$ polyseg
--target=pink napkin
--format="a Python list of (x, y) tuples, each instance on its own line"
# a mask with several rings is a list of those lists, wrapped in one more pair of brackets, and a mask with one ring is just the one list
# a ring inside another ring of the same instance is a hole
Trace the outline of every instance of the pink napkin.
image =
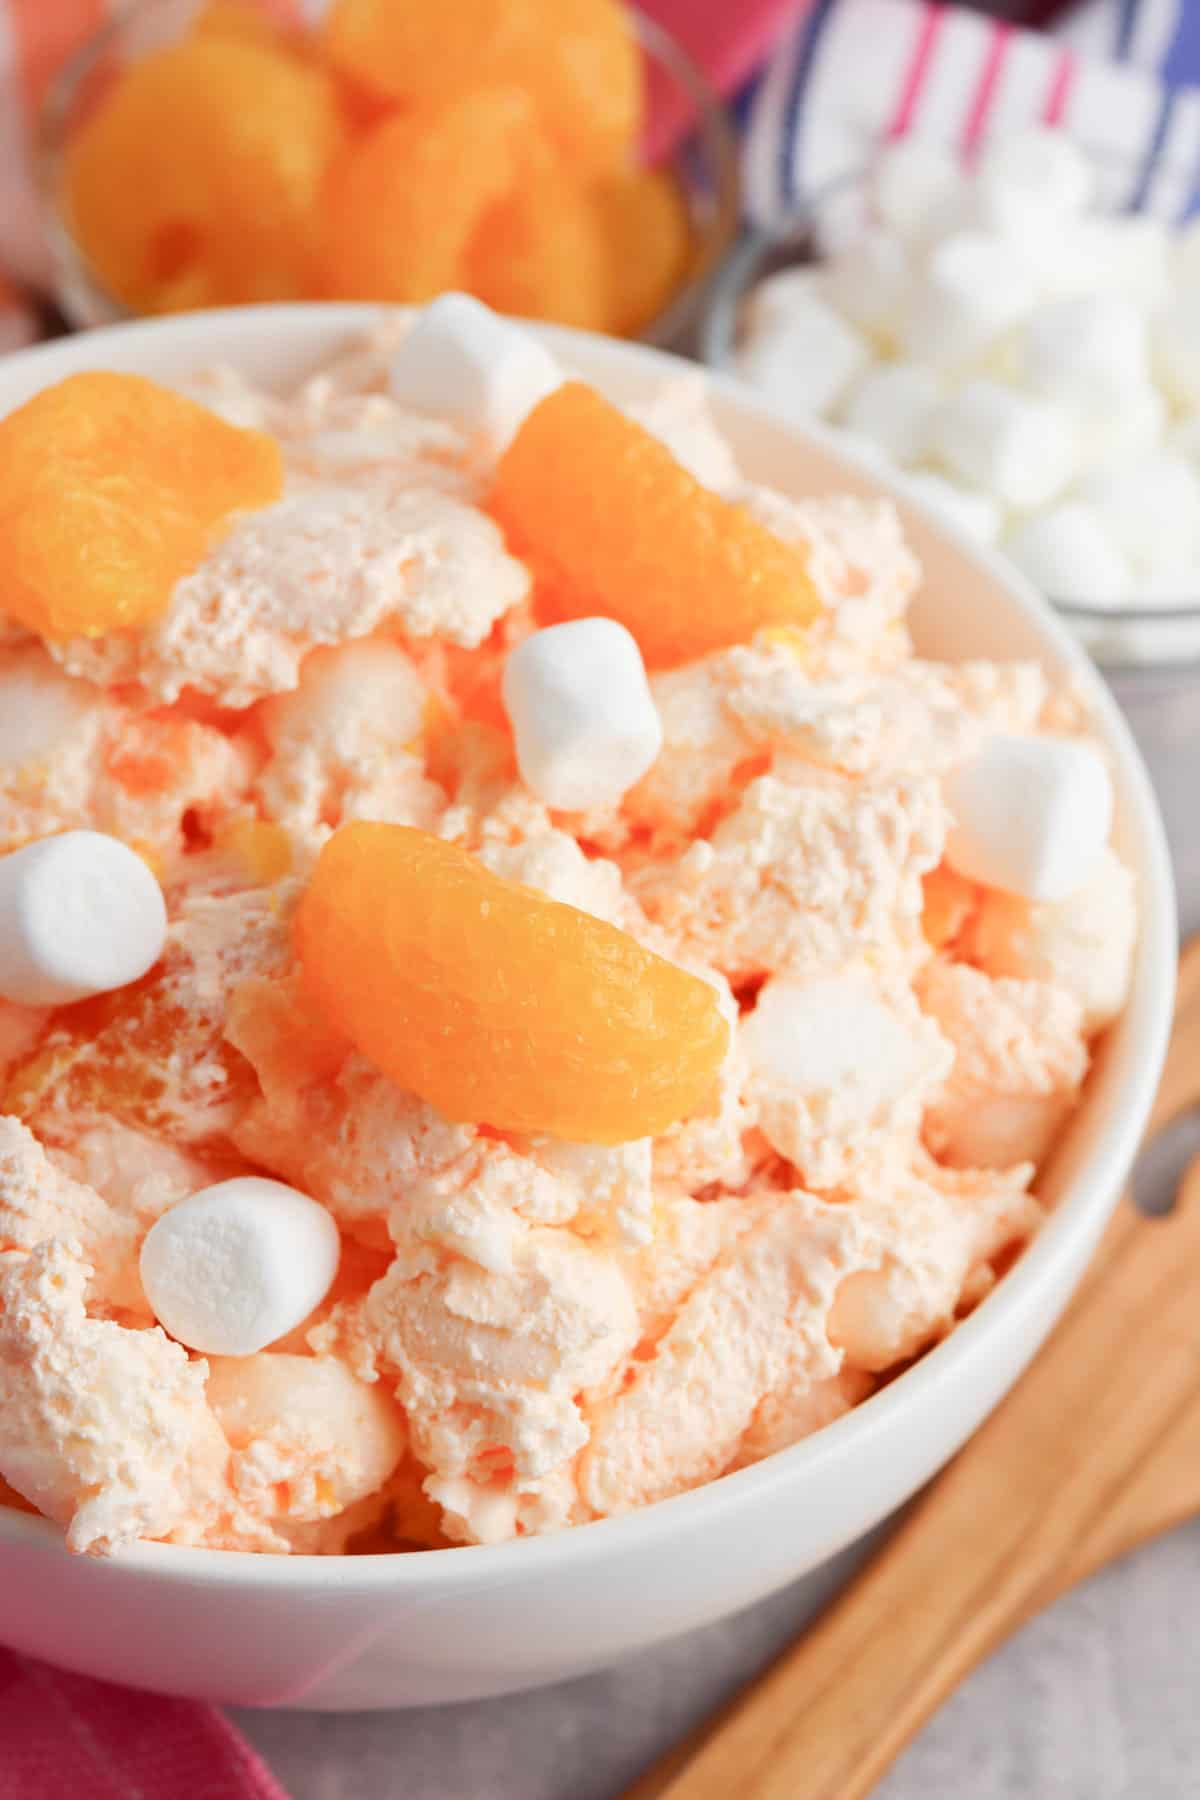
[(253, 1752), (215, 1709), (179, 1699), (150, 1696), (61, 1671), (0, 1649), (0, 1800), (137, 1800), (286, 1800), (284, 1792)]

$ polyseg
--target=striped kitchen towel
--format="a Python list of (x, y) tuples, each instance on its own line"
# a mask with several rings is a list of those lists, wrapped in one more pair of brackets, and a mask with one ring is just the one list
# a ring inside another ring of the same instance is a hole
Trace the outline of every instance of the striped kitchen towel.
[(1048, 36), (958, 7), (907, 0), (817, 0), (798, 8), (749, 99), (745, 165), (749, 212), (760, 224), (777, 225), (795, 211), (805, 193), (861, 166), (877, 143), (915, 133), (969, 154), (986, 139), (1034, 123), (1064, 125), (1089, 148), (1104, 172), (1106, 202), (1178, 221), (1200, 210), (1200, 3), (1196, 0), (1095, 0), (1076, 8)]

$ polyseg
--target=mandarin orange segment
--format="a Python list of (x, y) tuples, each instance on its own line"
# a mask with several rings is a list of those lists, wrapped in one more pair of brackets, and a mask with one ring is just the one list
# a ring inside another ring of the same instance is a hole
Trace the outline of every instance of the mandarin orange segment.
[(820, 609), (802, 557), (739, 506), (727, 502), (696, 481), (657, 439), (582, 382), (561, 385), (532, 411), (500, 461), (489, 503), (515, 551), (529, 560), (537, 578), (539, 607), (552, 619), (611, 616), (629, 628), (652, 667), (671, 666), (750, 638), (764, 625), (805, 625)]
[(96, 635), (145, 623), (166, 609), (174, 583), (201, 559), (214, 532), (234, 510), (266, 506), (282, 492), (282, 460), (277, 444), (262, 433), (238, 429), (194, 402), (139, 376), (99, 371), (69, 377), (0, 420), (0, 584), (6, 612), (29, 629), (50, 638)]
[(450, 1119), (589, 1142), (616, 1143), (657, 1133), (701, 1107), (711, 1095), (730, 1035), (710, 985), (653, 954), (614, 926), (494, 874), (462, 849), (413, 828), (356, 822), (340, 829), (324, 847), (295, 919), (295, 943), (305, 986), (326, 1017), (391, 1079), (425, 1099)]
[(333, 76), (285, 48), (217, 33), (193, 38), (143, 57), (128, 69), (73, 138), (66, 157), (65, 199), (77, 236), (103, 284), (140, 312), (168, 310), (196, 296), (234, 303), (254, 298), (290, 297), (310, 287), (324, 180), (345, 136)]
[(534, 100), (541, 126), (574, 165), (587, 174), (610, 171), (628, 164), (640, 129), (643, 104), (641, 55), (627, 10), (615, 0), (441, 0), (399, 4), (393, 0), (334, 0), (325, 23), (325, 46), (333, 64), (354, 81), (378, 93), (411, 102), (443, 99), (484, 83), (510, 83), (522, 87)]
[(979, 887), (943, 863), (937, 866), (923, 878), (923, 898), (922, 929), (927, 942), (936, 950), (945, 949), (956, 941), (979, 908), (981, 893)]
[(591, 197), (603, 249), (608, 285), (608, 330), (621, 334), (633, 335), (662, 311), (686, 275), (691, 249), (691, 231), (686, 205), (675, 179), (662, 171), (642, 170), (609, 178), (597, 184)]
[(405, 100), (445, 99), (473, 86), (507, 78), (508, 69), (537, 29), (538, 0), (418, 0), (414, 3), (395, 4), (395, 0), (332, 0), (322, 28), (327, 57), (342, 73), (378, 94)]
[(554, 0), (554, 5), (539, 8), (539, 35), (527, 56), (523, 74), (536, 103), (543, 127), (569, 160), (588, 173), (603, 174), (630, 164), (643, 121), (643, 65), (630, 14), (618, 0)]
[(331, 174), (326, 197), (322, 267), (325, 292), (338, 297), (423, 303), (458, 282), (469, 244), (489, 209), (507, 194), (516, 178), (520, 145), (532, 132), (530, 101), (517, 88), (479, 88), (454, 99), (415, 108), (383, 122), (347, 151)]
[(264, 0), (206, 0), (191, 22), (189, 35), (194, 38), (216, 38), (270, 45), (276, 45), (283, 35), (285, 20), (280, 9), (266, 4)]
[(466, 286), (495, 310), (591, 330), (606, 330), (611, 315), (607, 248), (599, 219), (581, 182), (547, 146), (527, 147), (511, 193), (487, 214), (469, 249)]

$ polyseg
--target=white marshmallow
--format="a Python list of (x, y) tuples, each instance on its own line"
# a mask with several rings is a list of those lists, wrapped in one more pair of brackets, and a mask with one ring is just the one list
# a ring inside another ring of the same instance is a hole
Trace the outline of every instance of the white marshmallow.
[(1102, 517), (1107, 534), (1137, 569), (1183, 565), (1200, 552), (1200, 473), (1184, 458), (1166, 451), (1093, 476), (1080, 484), (1079, 493)]
[(327, 1294), (336, 1274), (341, 1249), (334, 1218), (317, 1202), (280, 1182), (244, 1175), (195, 1192), (163, 1213), (146, 1235), (140, 1257), (141, 1280), (158, 1323), (188, 1348), (212, 1355), (246, 1356), (260, 1351), (299, 1325)]
[(888, 147), (879, 156), (871, 177), (871, 197), (876, 215), (885, 226), (907, 240), (919, 243), (956, 213), (965, 200), (966, 182), (958, 161), (947, 149), (912, 137)]
[(1076, 464), (1075, 433), (1067, 416), (1051, 403), (1026, 397), (994, 381), (981, 378), (968, 383), (940, 409), (931, 426), (934, 452), (951, 473), (968, 483), (988, 491), (1005, 506), (1031, 509), (1054, 499), (1069, 482)]
[(1150, 214), (1129, 215), (1094, 215), (1080, 221), (1075, 231), (1081, 248), (1091, 261), (1095, 289), (1124, 294), (1145, 311), (1153, 311), (1165, 304), (1170, 292), (1173, 248), (1170, 230), (1164, 221)]
[(951, 867), (969, 879), (1036, 901), (1059, 901), (1084, 885), (1108, 841), (1113, 815), (1113, 794), (1108, 770), (1097, 750), (1085, 744), (1062, 739), (997, 735), (946, 780), (945, 798), (953, 819), (944, 854)]
[(1200, 465), (1200, 411), (1193, 416), (1183, 419), (1171, 429), (1167, 447), (1173, 453), (1181, 456), (1194, 465)]
[(1200, 589), (1200, 560), (1194, 554), (1186, 557), (1167, 557), (1149, 562), (1139, 571), (1136, 596), (1138, 603), (1146, 607), (1169, 608), (1194, 608)]
[(1102, 606), (1120, 603), (1132, 594), (1131, 569), (1106, 531), (1100, 513), (1082, 501), (1066, 501), (1026, 519), (1007, 537), (1003, 548), (1017, 566), (1048, 598)]
[(840, 1091), (845, 1102), (852, 1099), (865, 1120), (905, 1093), (913, 1083), (913, 1037), (911, 1024), (881, 999), (867, 975), (851, 971), (809, 982), (772, 978), (760, 991), (754, 1009), (741, 1021), (740, 1040), (755, 1073), (769, 1085), (803, 1098)]
[(1196, 219), (1182, 229), (1176, 236), (1173, 248), (1172, 263), (1172, 275), (1180, 287), (1195, 298), (1200, 298), (1200, 219)]
[(1078, 477), (1121, 469), (1136, 459), (1148, 456), (1162, 444), (1168, 421), (1168, 412), (1165, 400), (1157, 388), (1146, 382), (1130, 388), (1104, 412), (1095, 412), (1086, 420), (1077, 439)]
[(160, 958), (168, 921), (161, 887), (142, 859), (121, 840), (88, 830), (74, 830), (34, 842), (0, 858), (0, 998), (25, 1006), (59, 1006), (126, 986), (141, 977)]
[(998, 502), (988, 495), (961, 486), (931, 471), (921, 470), (906, 476), (906, 487), (916, 499), (979, 542), (992, 543), (999, 537), (1003, 521), (1003, 512)]
[(1155, 362), (1161, 384), (1178, 407), (1189, 412), (1200, 412), (1200, 290), (1180, 298), (1156, 321), (1154, 335)]
[(944, 239), (930, 254), (923, 276), (914, 284), (903, 335), (906, 351), (912, 358), (945, 366), (967, 363), (980, 357), (1032, 312), (1039, 294), (1034, 277), (1002, 240), (977, 232), (961, 232)]
[(766, 327), (754, 331), (740, 349), (736, 365), (741, 376), (795, 416), (806, 419), (826, 413), (834, 407), (870, 359), (870, 349), (861, 334), (816, 293), (797, 292), (791, 305)]
[(517, 761), (523, 781), (535, 796), (554, 809), (578, 812), (617, 801), (650, 768), (662, 747), (662, 729), (638, 645), (626, 628), (614, 620), (597, 617), (547, 627), (524, 640), (507, 659), (502, 682), (503, 701), (513, 728)]
[(767, 333), (785, 322), (795, 308), (812, 298), (821, 298), (824, 288), (823, 270), (813, 266), (797, 265), (781, 269), (758, 283), (747, 297), (743, 321), (747, 338), (760, 333)]
[(913, 363), (881, 364), (866, 373), (853, 391), (841, 417), (846, 430), (882, 449), (890, 459), (902, 466), (919, 462), (928, 447), (931, 422), (942, 397), (942, 385), (936, 373)]
[(1091, 200), (1094, 187), (1093, 167), (1077, 144), (1065, 133), (1044, 127), (1005, 137), (987, 148), (980, 159), (976, 175), (976, 199), (981, 219), (989, 228), (1019, 238), (1039, 233), (1085, 211)]
[(899, 342), (914, 280), (913, 270), (906, 248), (898, 237), (881, 227), (869, 228), (824, 265), (824, 294), (838, 312), (862, 330), (889, 345)]
[(1145, 318), (1127, 297), (1113, 294), (1094, 294), (1057, 301), (1039, 310), (1029, 322), (1021, 347), (1021, 365), (1026, 382), (1040, 397), (1055, 400), (1086, 419), (1123, 404), (1128, 396), (1151, 379)]
[(497, 455), (505, 449), (530, 411), (566, 378), (554, 357), (528, 332), (495, 315), (490, 309), (467, 295), (450, 292), (424, 307), (390, 359), (389, 386), (392, 397), (403, 406), (444, 417), (471, 434), (482, 432)]

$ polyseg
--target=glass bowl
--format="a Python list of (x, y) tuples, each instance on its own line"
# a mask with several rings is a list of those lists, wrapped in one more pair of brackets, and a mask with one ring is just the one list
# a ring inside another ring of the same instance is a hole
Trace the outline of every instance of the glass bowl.
[[(829, 253), (852, 241), (873, 219), (867, 171), (857, 169), (817, 190), (785, 231), (774, 233), (748, 228), (715, 281), (698, 335), (698, 353), (709, 366), (728, 371), (733, 367), (744, 305), (757, 286), (768, 277), (790, 267), (818, 266)], [(1200, 596), (1180, 596), (1180, 604), (1106, 606), (1048, 596), (1125, 699), (1145, 692), (1161, 696), (1164, 686), (1200, 684)], [(1096, 163), (1101, 211), (1121, 211), (1131, 175), (1118, 161)], [(879, 464), (903, 481), (906, 471), (882, 460)]]
[[(646, 83), (648, 127), (644, 145), (647, 160), (672, 171), (688, 207), (693, 250), (685, 276), (667, 304), (639, 333), (641, 340), (662, 347), (691, 348), (715, 276), (736, 234), (740, 211), (738, 143), (728, 113), (701, 70), (671, 35), (634, 9), (635, 28), (642, 49)], [(75, 234), (62, 189), (64, 155), (74, 133), (111, 80), (126, 65), (183, 37), (203, 0), (141, 0), (119, 12), (66, 62), (48, 89), (36, 133), (37, 174), (53, 262), (56, 300), (68, 323), (81, 328), (120, 322), (133, 316), (131, 309), (107, 290), (97, 276)]]

